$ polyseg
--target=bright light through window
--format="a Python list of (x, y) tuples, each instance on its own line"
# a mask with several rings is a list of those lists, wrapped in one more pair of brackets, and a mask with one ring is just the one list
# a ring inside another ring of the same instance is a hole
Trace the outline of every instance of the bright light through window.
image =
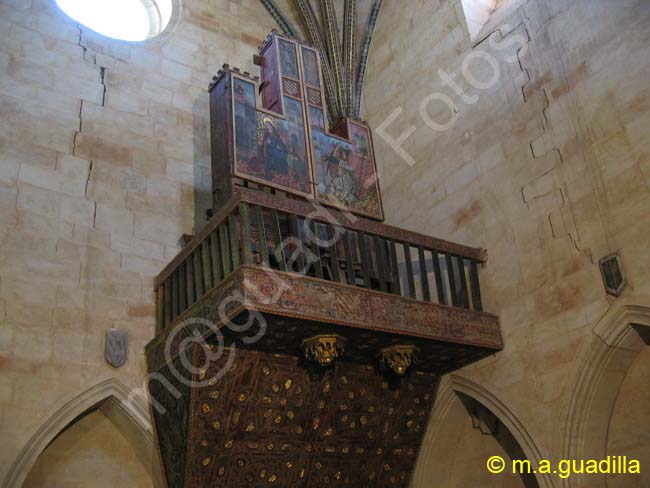
[(55, 0), (59, 7), (69, 16), (92, 30), (109, 37), (129, 41), (143, 41), (160, 33), (166, 26), (170, 19), (172, 11), (171, 0)]

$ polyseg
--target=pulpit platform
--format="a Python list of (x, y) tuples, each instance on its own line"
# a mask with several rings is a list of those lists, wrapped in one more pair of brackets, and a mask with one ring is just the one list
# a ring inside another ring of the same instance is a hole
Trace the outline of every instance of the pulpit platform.
[[(495, 353), (503, 346), (497, 317), (482, 311), (476, 271), (486, 253), (367, 220), (348, 222), (345, 215), (332, 209), (323, 217), (307, 218), (308, 204), (244, 188), (235, 190), (234, 195), (157, 278), (159, 334), (147, 347), (153, 417), (169, 487), (229, 487), (408, 486), (440, 376)], [(341, 235), (333, 246), (329, 241), (300, 250), (301, 232), (291, 242), (292, 230), (305, 231), (307, 219), (314, 227), (314, 235)], [(295, 243), (283, 249), (274, 240)], [(301, 257), (303, 262), (300, 272), (294, 270)]]
[(255, 57), (262, 79), (225, 65), (210, 85), (213, 208), (208, 222), (162, 271), (153, 284), (157, 302), (156, 336), (146, 347), (151, 410), (168, 488), (335, 487), (408, 487), (441, 376), (499, 351), (503, 345), (497, 316), (484, 312), (478, 275), (488, 256), (485, 251), (384, 224), (384, 215), (370, 126), (359, 120), (344, 118), (334, 121), (328, 106), (335, 98), (327, 71), (321, 65), (322, 51), (274, 32), (265, 40)]

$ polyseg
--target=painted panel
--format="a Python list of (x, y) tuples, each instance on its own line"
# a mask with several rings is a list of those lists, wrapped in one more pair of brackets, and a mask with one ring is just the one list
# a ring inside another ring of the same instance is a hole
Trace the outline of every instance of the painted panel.
[(327, 203), (355, 212), (377, 218), (383, 217), (369, 130), (366, 127), (349, 122), (349, 129), (351, 142), (329, 135), (317, 130), (313, 131), (312, 135), (317, 197)]
[(303, 68), (304, 80), (306, 84), (315, 87), (320, 88), (320, 77), (318, 65), (317, 55), (315, 51), (304, 47), (302, 49)]
[(279, 38), (280, 66), (281, 64), (282, 75), (295, 79), (299, 79), (298, 67), (296, 50), (294, 44)]
[(349, 121), (348, 128), (348, 133), (353, 145), (353, 153), (351, 158), (357, 174), (361, 181), (361, 188), (359, 198), (359, 205), (361, 210), (367, 214), (383, 218), (383, 213), (379, 188), (378, 179), (370, 131), (367, 127)]
[(286, 119), (267, 113), (255, 110), (255, 84), (234, 77), (233, 82), (235, 122), (235, 138), (236, 148), (235, 173), (240, 177), (277, 187), (306, 194), (311, 194), (311, 185), (305, 127), (301, 102), (289, 97), (284, 97)]
[(239, 79), (234, 77), (233, 84), (236, 132), (236, 144), (238, 157), (249, 160), (257, 151), (257, 131), (255, 101), (255, 84)]
[(324, 116), (322, 109), (313, 106), (309, 106), (309, 119), (312, 130), (316, 130), (325, 131), (325, 127)]

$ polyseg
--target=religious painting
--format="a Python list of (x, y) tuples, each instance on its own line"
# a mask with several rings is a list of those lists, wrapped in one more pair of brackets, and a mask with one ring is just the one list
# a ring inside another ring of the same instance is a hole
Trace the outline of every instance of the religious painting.
[(301, 101), (288, 97), (284, 97), (286, 119), (256, 110), (254, 104), (255, 99), (254, 84), (235, 78), (233, 86), (235, 111), (235, 174), (240, 177), (271, 186), (307, 195), (312, 193), (304, 121)]
[(283, 76), (285, 76), (299, 80), (297, 57), (296, 49), (294, 44), (285, 40), (279, 39), (279, 43), (280, 63)]
[(317, 56), (316, 52), (310, 49), (303, 47), (302, 50), (303, 68), (304, 80), (306, 84), (316, 87), (320, 87), (320, 79), (318, 65)]
[(314, 131), (312, 137), (315, 171), (317, 197), (325, 202), (350, 211), (383, 220), (383, 215), (378, 186), (376, 170), (369, 131), (367, 127), (349, 122), (349, 131), (351, 142), (319, 131)]
[(366, 128), (350, 123), (349, 126), (349, 133), (351, 138), (354, 145), (354, 152), (361, 157), (370, 158), (370, 146), (368, 130)]
[(234, 78), (234, 94), (235, 102), (245, 105), (249, 107), (255, 107), (255, 88), (253, 83), (244, 80), (239, 78)]
[(309, 192), (311, 188), (309, 170), (308, 152), (306, 139), (305, 124), (302, 105), (300, 101), (284, 96), (285, 112), (286, 120), (281, 121), (281, 134), (287, 146), (287, 184), (281, 182), (284, 186), (295, 187), (304, 192)]

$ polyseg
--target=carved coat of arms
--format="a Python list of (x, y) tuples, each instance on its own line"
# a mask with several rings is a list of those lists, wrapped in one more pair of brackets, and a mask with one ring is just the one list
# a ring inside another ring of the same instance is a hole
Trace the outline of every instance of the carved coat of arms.
[(108, 363), (115, 368), (119, 368), (126, 363), (128, 351), (128, 334), (126, 331), (122, 331), (115, 329), (110, 329), (106, 331), (105, 354), (105, 358)]

